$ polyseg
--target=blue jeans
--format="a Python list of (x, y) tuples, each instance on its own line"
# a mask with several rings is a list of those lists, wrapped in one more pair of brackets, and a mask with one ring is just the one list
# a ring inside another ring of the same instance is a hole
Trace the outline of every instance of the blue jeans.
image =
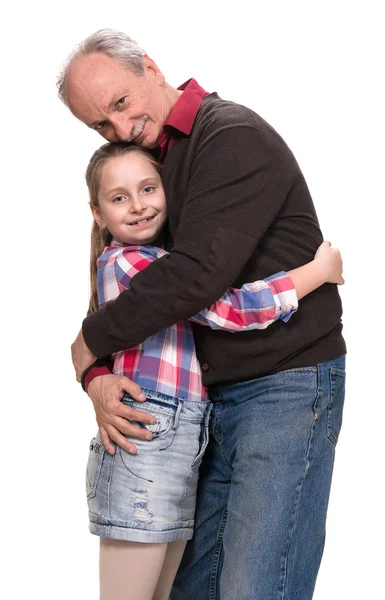
[(341, 426), (345, 384), (345, 356), (310, 367), (287, 370), (270, 376), (215, 388), (210, 395), (213, 406), (210, 428), (210, 441), (201, 466), (194, 537), (188, 543), (170, 598), (176, 600), (311, 600), (324, 546), (326, 517), (336, 444)]

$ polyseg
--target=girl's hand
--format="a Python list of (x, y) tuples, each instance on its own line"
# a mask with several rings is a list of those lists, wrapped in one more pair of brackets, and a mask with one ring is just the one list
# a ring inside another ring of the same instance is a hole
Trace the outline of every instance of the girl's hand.
[(343, 270), (343, 264), (340, 252), (338, 248), (331, 247), (331, 242), (325, 240), (319, 247), (315, 255), (314, 260), (322, 270), (326, 283), (332, 283), (340, 285), (344, 285), (344, 280), (342, 276)]

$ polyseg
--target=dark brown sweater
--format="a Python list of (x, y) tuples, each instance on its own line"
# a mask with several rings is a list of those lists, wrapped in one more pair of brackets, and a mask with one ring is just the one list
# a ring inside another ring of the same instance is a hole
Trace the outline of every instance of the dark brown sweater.
[[(292, 269), (310, 261), (322, 240), (322, 236), (311, 197), (304, 178), (292, 153), (277, 132), (255, 113), (244, 107), (221, 99), (215, 94), (210, 94), (202, 102), (189, 137), (179, 132), (164, 162), (162, 176), (167, 198), (169, 219), (166, 247), (171, 253), (153, 263), (132, 280), (131, 287), (103, 310), (88, 316), (83, 323), (83, 333), (87, 345), (96, 356), (100, 357), (135, 346), (154, 333), (178, 321), (191, 316), (215, 301), (230, 287), (240, 287), (246, 282), (264, 278), (275, 272)], [(326, 284), (302, 300), (298, 312), (286, 323), (279, 321), (265, 330), (232, 334), (193, 324), (198, 358), (202, 367), (204, 384), (208, 385), (255, 378), (285, 369), (310, 365), (342, 355), (347, 351), (341, 332), (341, 304), (336, 285)]]

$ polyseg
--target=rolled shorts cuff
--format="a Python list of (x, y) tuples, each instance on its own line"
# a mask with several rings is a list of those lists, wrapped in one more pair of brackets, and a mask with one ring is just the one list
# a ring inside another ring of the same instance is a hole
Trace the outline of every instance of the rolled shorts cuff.
[(139, 529), (136, 527), (123, 526), (112, 524), (103, 524), (90, 520), (89, 526), (89, 530), (92, 534), (106, 538), (127, 541), (147, 543), (165, 543), (180, 540), (188, 540), (192, 539), (194, 530), (194, 521), (190, 521), (185, 524), (173, 527), (169, 524), (167, 529)]

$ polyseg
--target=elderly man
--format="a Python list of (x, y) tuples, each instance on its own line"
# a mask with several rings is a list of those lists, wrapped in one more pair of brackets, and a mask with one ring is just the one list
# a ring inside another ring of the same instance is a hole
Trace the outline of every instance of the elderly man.
[[(123, 390), (141, 400), (141, 390), (130, 381), (109, 374), (105, 365), (89, 366), (112, 353), (135, 346), (154, 333), (192, 315), (219, 298), (227, 288), (263, 277), (284, 267), (287, 271), (311, 260), (322, 237), (310, 194), (296, 160), (280, 136), (253, 111), (204, 91), (193, 78), (177, 89), (170, 86), (157, 66), (136, 43), (123, 34), (105, 29), (89, 37), (70, 58), (59, 82), (59, 94), (75, 116), (109, 141), (126, 140), (158, 152), (168, 204), (169, 219), (165, 242), (170, 256), (159, 259), (135, 277), (135, 284), (102, 311), (87, 316), (72, 350), (79, 379), (82, 373), (94, 404), (105, 449), (114, 453), (114, 441), (129, 451), (135, 451), (123, 434), (140, 437), (144, 431), (129, 424), (130, 415), (120, 402)], [(336, 286), (324, 285), (301, 302), (301, 309), (288, 324), (277, 323), (268, 330), (234, 335), (194, 325), (197, 353), (213, 407), (210, 441), (201, 467), (195, 533), (187, 548), (170, 597), (174, 600), (253, 599), (309, 600), (312, 596), (323, 549), (326, 516), (335, 449), (341, 424), (345, 376), (344, 365), (345, 345), (341, 332), (341, 305)]]

